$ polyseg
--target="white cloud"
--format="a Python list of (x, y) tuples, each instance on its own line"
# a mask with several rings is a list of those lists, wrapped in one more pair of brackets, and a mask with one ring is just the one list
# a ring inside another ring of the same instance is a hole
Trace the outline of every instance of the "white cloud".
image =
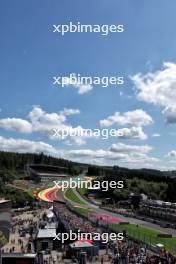
[(136, 110), (123, 113), (116, 112), (111, 116), (110, 116), (103, 120), (100, 120), (100, 125), (106, 127), (114, 125), (130, 125), (139, 127), (142, 126), (151, 124), (153, 122), (152, 117), (147, 114), (144, 110), (140, 109), (136, 109)]
[[(10, 131), (14, 131), (22, 133), (29, 133), (36, 132), (41, 133), (47, 135), (49, 139), (56, 140), (65, 140), (67, 139), (66, 143), (72, 145), (74, 144), (79, 146), (85, 144), (87, 138), (90, 138), (90, 135), (87, 135), (83, 128), (80, 126), (74, 127), (68, 123), (67, 118), (68, 116), (81, 113), (79, 109), (72, 109), (64, 108), (64, 110), (57, 113), (48, 113), (43, 110), (40, 106), (33, 106), (33, 108), (30, 112), (27, 117), (29, 121), (24, 119), (16, 118), (10, 118), (0, 119), (0, 128), (2, 128)], [(71, 135), (67, 134), (66, 136), (59, 136), (55, 137), (55, 134), (54, 130), (60, 131), (62, 135), (66, 134), (63, 132), (72, 131)]]
[(69, 146), (74, 145), (78, 145), (79, 146), (87, 144), (86, 143), (85, 139), (81, 137), (75, 136), (77, 137), (70, 137), (69, 140), (66, 141), (67, 145), (71, 145)]
[(28, 115), (32, 125), (33, 129), (33, 131), (44, 132), (46, 133), (51, 131), (53, 128), (62, 129), (70, 129), (73, 127), (67, 123), (67, 116), (80, 113), (81, 112), (77, 109), (69, 109), (65, 108), (64, 110), (57, 113), (48, 113), (43, 110), (42, 109), (40, 106), (34, 106), (32, 110)]
[(17, 152), (24, 153), (39, 153), (44, 152), (42, 153), (49, 154), (54, 156), (58, 156), (58, 150), (51, 145), (49, 144), (47, 144), (41, 141), (34, 141), (21, 139), (7, 138), (0, 136), (0, 150), (3, 151)]
[(112, 147), (111, 145), (110, 151), (115, 152), (128, 153), (126, 154), (133, 153), (147, 153), (151, 151), (152, 149), (152, 147), (148, 145), (144, 145), (140, 146), (136, 145), (131, 145), (120, 143), (116, 143), (118, 144), (112, 144)]
[(76, 157), (84, 157), (96, 159), (100, 158), (101, 159), (108, 159), (117, 160), (122, 159), (127, 157), (127, 154), (121, 153), (112, 153), (111, 151), (107, 150), (100, 149), (96, 150), (86, 149), (82, 149), (78, 150), (71, 150), (68, 152), (69, 156), (73, 158)]
[(144, 132), (142, 128), (143, 127), (133, 127), (129, 128), (124, 128), (116, 130), (118, 131), (117, 135), (118, 134), (120, 138), (125, 139), (139, 139), (143, 140), (147, 139), (147, 135)]
[(172, 124), (176, 123), (176, 107), (166, 107), (162, 112), (164, 115), (165, 119), (167, 123)]
[(80, 126), (74, 128), (69, 124), (67, 122), (66, 116), (72, 115), (74, 114), (78, 114), (81, 112), (77, 109), (68, 109), (66, 108), (62, 111), (58, 113), (47, 113), (41, 109), (42, 108), (37, 106), (33, 108), (33, 110), (29, 113), (29, 117), (31, 120), (32, 126), (34, 131), (46, 133), (49, 137), (51, 139), (63, 140), (67, 139), (66, 143), (70, 145), (74, 144), (79, 146), (85, 144), (86, 135), (81, 136), (83, 137), (75, 136), (69, 137), (69, 135), (62, 137), (63, 136), (57, 137), (55, 137), (53, 133), (53, 129), (56, 129), (60, 131), (73, 131), (73, 135), (78, 133), (76, 133), (76, 131), (83, 128)]
[(82, 94), (81, 95), (86, 93), (93, 89), (93, 86), (90, 84), (81, 84), (76, 75), (76, 74), (73, 73), (72, 75), (75, 79), (73, 83), (73, 80), (70, 75), (70, 77), (64, 77), (65, 85), (66, 86), (71, 86), (78, 90), (78, 94)]
[(29, 114), (30, 115), (28, 115), (32, 125), (33, 129), (33, 131), (48, 132), (54, 127), (60, 126), (64, 126), (65, 125), (64, 123), (66, 120), (66, 118), (64, 114), (62, 113), (48, 113), (42, 110), (43, 109), (39, 106), (35, 106)]
[(128, 145), (120, 143), (117, 144), (113, 144), (108, 150), (100, 149), (95, 150), (87, 149), (83, 149), (71, 150), (67, 152), (67, 157), (78, 161), (79, 160), (87, 162), (94, 160), (96, 160), (96, 164), (99, 159), (101, 163), (103, 162), (107, 164), (107, 161), (118, 161), (123, 163), (132, 164), (136, 163), (136, 165), (138, 164), (142, 164), (143, 162), (144, 166), (146, 162), (154, 162), (158, 161), (158, 159), (147, 155), (152, 149), (152, 147), (148, 145), (144, 145), (140, 146), (136, 145)]
[(176, 113), (175, 109), (176, 95), (176, 64), (169, 62), (165, 62), (163, 65), (163, 69), (160, 70), (152, 73), (148, 73), (144, 75), (140, 73), (137, 74), (131, 77), (132, 80), (135, 86), (135, 87), (137, 94), (137, 98), (148, 103), (152, 103), (156, 105), (160, 106), (164, 108), (163, 112), (168, 123), (175, 123), (176, 121)]
[(18, 118), (3, 118), (5, 119), (0, 119), (0, 128), (2, 128), (6, 130), (18, 132), (23, 133), (31, 133), (32, 131), (32, 126), (28, 121)]
[[(29, 121), (23, 119), (13, 118), (0, 119), (0, 127), (13, 131), (24, 133), (30, 133), (35, 132), (47, 135), (49, 139), (54, 140), (65, 141), (66, 144), (71, 145), (76, 145), (80, 146), (86, 144), (86, 140), (90, 138), (99, 138), (103, 137), (108, 136), (108, 132), (102, 130), (109, 130), (107, 129), (85, 129), (79, 125), (75, 127), (68, 123), (68, 116), (80, 113), (79, 109), (69, 109), (65, 108), (64, 110), (57, 113), (48, 113), (39, 106), (33, 106), (33, 109), (29, 113), (27, 117)], [(152, 122), (152, 119), (142, 110), (137, 110), (132, 112), (127, 112), (118, 116), (120, 124), (128, 123), (126, 124), (146, 124)], [(137, 127), (134, 126), (130, 128), (123, 128), (116, 130), (116, 134), (118, 138), (125, 139), (140, 139), (142, 140), (147, 138), (147, 136), (143, 130), (140, 126)], [(56, 135), (56, 131), (58, 132)]]
[(159, 137), (162, 136), (158, 133), (155, 133), (151, 136), (154, 137)]
[(155, 158), (147, 155), (152, 149), (152, 147), (145, 145), (140, 146), (134, 145), (126, 145), (121, 143), (113, 144), (108, 150), (100, 149), (93, 150), (91, 149), (85, 149), (67, 150), (59, 149), (49, 144), (45, 143), (41, 141), (36, 141), (21, 139), (7, 138), (0, 136), (0, 151), (6, 151), (24, 153), (40, 153), (42, 152), (48, 155), (70, 159), (81, 162), (92, 163), (96, 162), (96, 164), (107, 164), (110, 162), (118, 161), (127, 165), (131, 164), (135, 164), (135, 166), (144, 166), (148, 162), (154, 162), (159, 161)]
[(146, 164), (150, 162), (150, 164), (152, 168), (153, 164), (151, 164), (151, 163), (155, 162), (157, 162), (160, 160), (154, 157), (151, 157), (145, 154), (134, 154), (136, 155), (132, 155), (128, 157), (125, 161), (121, 161), (129, 164), (134, 164), (139, 166), (140, 164), (144, 164), (141, 166), (145, 166), (146, 168)]
[(173, 151), (168, 152), (167, 157), (174, 158), (176, 158), (176, 150), (171, 150)]
[(64, 110), (60, 112), (64, 114), (63, 115), (67, 116), (70, 115), (79, 114), (80, 112), (80, 110), (78, 109), (72, 109), (64, 108)]

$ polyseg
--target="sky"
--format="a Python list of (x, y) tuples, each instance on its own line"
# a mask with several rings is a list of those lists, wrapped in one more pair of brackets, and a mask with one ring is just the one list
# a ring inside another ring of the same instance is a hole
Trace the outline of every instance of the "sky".
[[(176, 30), (176, 21), (175, 16), (176, 4), (175, 0), (169, 0), (169, 6), (166, 0), (150, 0), (146, 1), (136, 0), (66, 0), (62, 1), (39, 0), (23, 1), (1, 0), (0, 5), (0, 31), (1, 35), (0, 48), (0, 150), (6, 151), (43, 153), (80, 162), (102, 165), (115, 165), (132, 168), (151, 168), (165, 170), (176, 170), (176, 165)], [(77, 78), (78, 75), (93, 78), (114, 77), (123, 77), (123, 84), (108, 83), (107, 87), (103, 87), (103, 83), (80, 84), (77, 79), (75, 83), (71, 83), (71, 75)], [(76, 25), (99, 25), (100, 32), (67, 32), (63, 35), (59, 32), (54, 32), (55, 26), (62, 25), (71, 25)], [(123, 32), (110, 32), (102, 34), (102, 25), (123, 25)], [(54, 82), (55, 78), (64, 77), (66, 82), (65, 86)], [(96, 133), (89, 135), (85, 133), (86, 128)], [(116, 137), (110, 134), (112, 130), (116, 131)], [(63, 136), (64, 131), (69, 134)]]

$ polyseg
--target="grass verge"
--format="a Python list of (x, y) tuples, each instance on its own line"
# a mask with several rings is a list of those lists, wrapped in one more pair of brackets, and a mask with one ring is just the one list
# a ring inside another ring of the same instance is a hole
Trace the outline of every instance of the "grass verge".
[(85, 202), (77, 196), (73, 189), (70, 188), (66, 190), (65, 193), (65, 197), (72, 202), (73, 202), (77, 203), (81, 205), (85, 205)]
[(152, 229), (147, 228), (133, 224), (110, 224), (108, 225), (113, 231), (118, 232), (123, 232), (125, 231), (127, 235), (142, 242), (146, 243), (150, 245), (155, 245), (159, 243), (162, 243), (168, 251), (174, 254), (176, 254), (176, 237), (169, 238), (167, 237), (158, 237), (158, 234), (162, 234)]

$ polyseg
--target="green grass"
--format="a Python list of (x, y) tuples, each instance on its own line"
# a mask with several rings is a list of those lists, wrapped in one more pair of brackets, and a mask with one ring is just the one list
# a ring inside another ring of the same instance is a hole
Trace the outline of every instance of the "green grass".
[(83, 188), (79, 188), (77, 189), (80, 194), (81, 195), (85, 195), (87, 192), (87, 188), (84, 186)]
[(33, 192), (35, 188), (31, 187), (30, 186), (27, 190), (27, 194), (28, 193), (30, 197), (35, 198), (33, 196)]
[(2, 231), (0, 231), (0, 243), (2, 247), (4, 245), (8, 242), (4, 235)]
[(158, 232), (152, 229), (146, 228), (142, 226), (138, 226), (134, 224), (109, 224), (109, 226), (113, 231), (117, 232), (121, 232), (125, 231), (127, 235), (145, 243), (155, 245), (158, 243), (162, 243), (168, 251), (175, 254), (176, 252), (176, 237), (169, 238), (159, 237), (158, 238), (158, 234), (161, 232)]
[(73, 209), (76, 213), (77, 212), (81, 214), (85, 214), (84, 215), (90, 212), (91, 210), (87, 208), (85, 208), (73, 207)]
[(66, 198), (71, 201), (77, 203), (81, 205), (85, 205), (85, 202), (77, 196), (73, 190), (73, 189), (70, 188), (66, 190), (65, 195)]

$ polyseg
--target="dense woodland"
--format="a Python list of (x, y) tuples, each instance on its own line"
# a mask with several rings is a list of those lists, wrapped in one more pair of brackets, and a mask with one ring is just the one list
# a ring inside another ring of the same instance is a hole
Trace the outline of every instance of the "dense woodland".
[(83, 170), (84, 165), (78, 164), (64, 159), (60, 159), (45, 155), (43, 153), (37, 154), (31, 153), (27, 153), (23, 154), (23, 153), (2, 152), (0, 150), (0, 170), (8, 170), (19, 173), (18, 174), (18, 175), (24, 177), (24, 170), (26, 165), (29, 164), (45, 164), (49, 165), (65, 167), (68, 168), (68, 171), (71, 175), (78, 174)]
[(117, 189), (115, 190), (111, 189), (107, 192), (103, 192), (103, 196), (108, 197), (112, 197), (117, 200), (127, 199), (130, 193), (140, 194), (144, 194), (148, 196), (148, 198), (167, 201), (176, 202), (176, 171), (163, 171), (148, 169), (130, 169), (118, 167), (119, 166), (109, 167), (89, 166), (87, 175), (95, 175), (99, 176), (103, 180), (124, 180), (125, 184), (125, 188), (121, 190)]

